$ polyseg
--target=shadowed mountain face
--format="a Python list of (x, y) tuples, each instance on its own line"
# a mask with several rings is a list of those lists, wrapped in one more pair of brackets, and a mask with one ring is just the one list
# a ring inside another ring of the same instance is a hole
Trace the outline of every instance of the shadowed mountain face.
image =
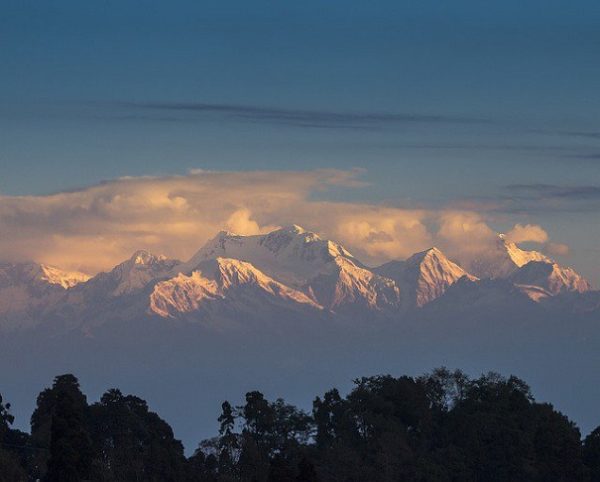
[(313, 318), (323, 316), (350, 322), (360, 318), (400, 320), (438, 300), (437, 305), (462, 312), (483, 303), (491, 309), (509, 299), (523, 299), (540, 307), (560, 305), (560, 298), (569, 295), (569, 306), (586, 306), (585, 302), (574, 303), (572, 297), (591, 291), (591, 285), (571, 268), (564, 268), (540, 253), (522, 250), (499, 235), (496, 247), (471, 264), (480, 276), (476, 276), (435, 248), (416, 254), (404, 261), (392, 261), (376, 268), (368, 268), (339, 244), (292, 224), (265, 235), (243, 236), (221, 232), (185, 263), (140, 251), (107, 273), (101, 273), (90, 279), (42, 265), (3, 265), (0, 275), (0, 311), (3, 315), (3, 325), (12, 329), (47, 324), (88, 330), (110, 320), (128, 320), (155, 317), (179, 319), (214, 327), (223, 324), (243, 324), (243, 319), (267, 319), (275, 315)]
[(532, 286), (542, 288), (552, 295), (571, 292), (580, 293), (584, 293), (592, 290), (590, 283), (580, 275), (570, 268), (564, 268), (553, 262), (531, 261), (518, 269), (509, 277), (512, 282), (519, 285)]

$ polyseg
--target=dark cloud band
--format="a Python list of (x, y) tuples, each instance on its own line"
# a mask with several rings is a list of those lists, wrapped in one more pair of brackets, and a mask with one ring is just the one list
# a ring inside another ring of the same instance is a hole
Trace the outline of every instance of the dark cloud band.
[(455, 116), (403, 113), (373, 112), (347, 112), (335, 111), (294, 109), (249, 105), (218, 103), (181, 102), (122, 102), (120, 106), (148, 112), (161, 113), (160, 117), (164, 117), (164, 112), (172, 113), (201, 114), (219, 114), (247, 121), (277, 123), (299, 127), (316, 128), (369, 128), (392, 124), (425, 123), (482, 124), (490, 123), (487, 119)]

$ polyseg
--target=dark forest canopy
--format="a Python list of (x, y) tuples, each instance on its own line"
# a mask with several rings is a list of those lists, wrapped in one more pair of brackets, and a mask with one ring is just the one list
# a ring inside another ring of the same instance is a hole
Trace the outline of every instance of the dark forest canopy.
[(312, 413), (307, 413), (279, 399), (270, 402), (258, 391), (246, 393), (244, 404), (235, 407), (225, 400), (217, 417), (218, 431), (214, 438), (202, 441), (193, 455), (186, 459), (181, 442), (176, 439), (170, 426), (148, 407), (144, 400), (115, 389), (108, 390), (98, 402), (90, 404), (80, 389), (77, 378), (69, 374), (55, 377), (52, 387), (39, 393), (36, 408), (31, 418), (31, 435), (11, 428), (10, 405), (0, 398), (0, 481), (35, 480), (69, 482), (74, 481), (282, 481), (600, 481), (600, 427), (583, 439), (576, 425), (549, 404), (535, 402), (526, 383), (513, 376), (506, 378), (494, 373), (471, 379), (461, 372), (441, 368), (418, 378), (382, 376), (357, 379), (352, 391), (345, 397), (333, 389), (314, 399)]

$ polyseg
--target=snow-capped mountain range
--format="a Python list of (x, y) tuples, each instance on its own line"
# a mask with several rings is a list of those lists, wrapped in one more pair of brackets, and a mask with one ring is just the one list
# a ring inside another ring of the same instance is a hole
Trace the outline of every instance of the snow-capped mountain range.
[(66, 322), (71, 326), (93, 325), (108, 320), (154, 317), (215, 325), (224, 320), (242, 323), (247, 319), (270, 319), (274, 316), (298, 318), (324, 316), (343, 319), (399, 318), (429, 307), (466, 309), (482, 303), (492, 309), (495, 303), (507, 303), (511, 300), (543, 306), (554, 306), (562, 300), (574, 309), (600, 310), (600, 292), (594, 292), (589, 282), (572, 269), (559, 266), (555, 261), (538, 252), (523, 250), (500, 235), (493, 250), (463, 266), (434, 247), (402, 261), (392, 261), (378, 267), (367, 267), (342, 246), (293, 224), (264, 235), (242, 236), (223, 231), (209, 241), (188, 261), (184, 262), (140, 251), (110, 271), (91, 277), (36, 263), (0, 263), (0, 327), (12, 329), (46, 323)]

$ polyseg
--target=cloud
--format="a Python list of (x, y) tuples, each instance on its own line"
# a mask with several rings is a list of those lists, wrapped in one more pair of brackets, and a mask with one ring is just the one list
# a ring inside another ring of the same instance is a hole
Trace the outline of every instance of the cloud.
[(570, 249), (566, 244), (556, 243), (549, 243), (545, 245), (545, 250), (549, 255), (560, 256), (566, 256), (570, 254)]
[(565, 131), (561, 132), (561, 134), (566, 136), (573, 137), (578, 137), (594, 139), (600, 139), (600, 132), (588, 131)]
[(525, 242), (544, 243), (548, 241), (548, 235), (546, 231), (538, 225), (526, 224), (527, 225), (517, 224), (506, 234), (506, 239), (517, 244)]
[(474, 212), (464, 211), (448, 211), (441, 214), (440, 219), (440, 225), (437, 236), (443, 248), (451, 252), (458, 253), (462, 253), (457, 257), (462, 258), (466, 256), (470, 253), (477, 254), (478, 252), (487, 250), (490, 245), (496, 242), (497, 238), (497, 233), (491, 228), (480, 214)]
[(594, 185), (564, 185), (542, 184), (517, 184), (506, 187), (508, 194), (505, 204), (509, 213), (511, 210), (531, 213), (538, 212), (594, 212), (600, 209), (600, 186)]
[(516, 184), (506, 186), (495, 195), (470, 197), (455, 200), (452, 204), (457, 209), (473, 210), (479, 212), (512, 214), (527, 213), (563, 212), (567, 213), (594, 212), (600, 209), (600, 185), (559, 185), (538, 183), (540, 184)]
[(4, 258), (21, 259), (34, 259), (69, 267), (78, 267), (92, 272), (109, 267), (139, 248), (145, 248), (184, 258), (193, 247), (197, 247), (212, 233), (225, 227), (228, 220), (240, 227), (242, 220), (238, 209), (246, 208), (250, 214), (254, 208), (267, 213), (276, 206), (288, 204), (305, 197), (309, 191), (328, 181), (328, 173), (299, 173), (295, 177), (275, 173), (201, 173), (161, 178), (124, 178), (75, 191), (42, 196), (0, 197), (0, 229), (3, 235), (0, 241), (0, 248)]
[[(341, 243), (363, 261), (373, 265), (393, 259), (402, 259), (436, 244), (455, 258), (467, 254), (472, 256), (498, 238), (482, 214), (469, 211), (413, 209), (366, 203), (316, 200), (312, 194), (338, 185), (356, 189), (365, 185), (360, 179), (361, 170), (329, 170), (306, 171), (270, 171), (228, 172), (194, 171), (182, 176), (122, 178), (81, 189), (42, 196), (0, 196), (0, 252), (4, 260), (35, 260), (71, 269), (79, 269), (91, 273), (112, 268), (140, 248), (180, 259), (187, 259), (218, 231), (225, 229), (242, 234), (266, 233), (279, 226), (295, 223)], [(539, 226), (526, 225), (514, 229), (515, 234), (528, 232), (527, 238), (540, 237)]]
[(260, 226), (255, 220), (251, 219), (252, 214), (248, 208), (240, 208), (229, 217), (225, 224), (226, 229), (234, 233), (242, 235), (252, 235), (268, 233), (278, 228), (276, 225)]
[[(327, 232), (332, 239), (340, 241), (356, 255), (368, 262), (380, 262), (392, 259), (401, 259), (429, 246), (433, 243), (433, 237), (425, 224), (432, 213), (422, 210), (412, 210), (360, 204), (320, 202), (320, 205), (315, 213), (318, 220), (317, 225), (320, 230)], [(311, 214), (309, 210), (304, 214), (306, 222), (310, 221)]]
[(515, 196), (527, 199), (550, 200), (566, 200), (575, 201), (600, 200), (600, 186), (591, 185), (565, 186), (546, 184), (517, 184), (507, 186), (507, 189), (512, 192)]
[[(223, 118), (249, 122), (262, 122), (309, 128), (346, 128), (369, 129), (386, 125), (424, 123), (472, 124), (489, 123), (488, 119), (432, 114), (378, 112), (357, 112), (301, 109), (251, 105), (222, 103), (186, 102), (123, 102), (116, 105), (119, 107), (145, 114), (146, 118), (153, 120), (161, 120), (166, 119), (170, 121), (177, 119), (184, 121), (216, 115)], [(124, 117), (140, 118), (136, 115), (126, 114)]]
[(564, 156), (570, 159), (577, 159), (582, 160), (595, 161), (600, 160), (600, 153), (596, 152), (593, 153), (579, 154), (568, 155), (570, 156)]

